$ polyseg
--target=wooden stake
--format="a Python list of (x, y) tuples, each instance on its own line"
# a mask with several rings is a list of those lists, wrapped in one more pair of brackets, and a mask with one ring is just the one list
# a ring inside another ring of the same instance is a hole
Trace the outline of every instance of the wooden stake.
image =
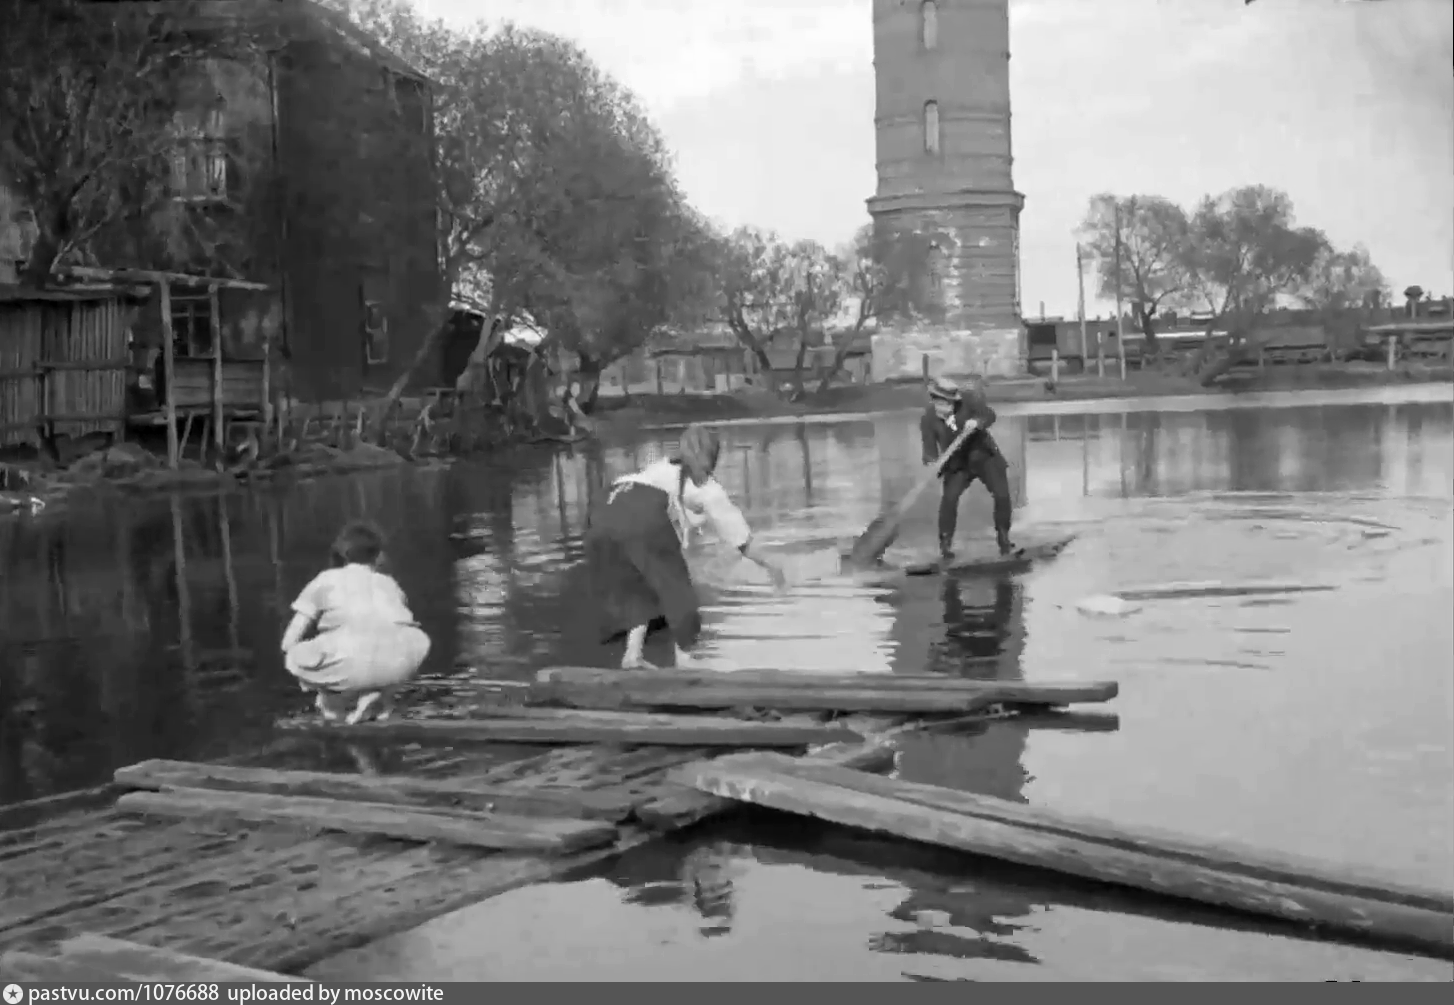
[(179, 462), (179, 447), (176, 420), (175, 393), (174, 334), (171, 316), (170, 284), (166, 279), (161, 279), (158, 286), (163, 343), (164, 389), (164, 404), (167, 433), (168, 464), (171, 469), (177, 469)]
[(212, 431), (215, 450), (215, 462), (220, 470), (223, 463), (223, 451), (225, 440), (223, 359), (222, 336), (218, 287), (214, 284), (209, 287), (209, 311), (212, 346), (213, 394), (213, 402)]

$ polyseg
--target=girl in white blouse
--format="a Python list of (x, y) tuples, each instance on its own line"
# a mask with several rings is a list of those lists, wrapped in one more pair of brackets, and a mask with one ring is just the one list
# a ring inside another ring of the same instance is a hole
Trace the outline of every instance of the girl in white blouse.
[(692, 424), (683, 433), (673, 456), (615, 480), (605, 504), (593, 515), (586, 534), (586, 561), (591, 590), (600, 611), (603, 642), (626, 635), (623, 668), (648, 668), (642, 649), (651, 629), (668, 627), (675, 643), (677, 666), (689, 665), (702, 628), (698, 602), (683, 551), (690, 530), (709, 525), (723, 541), (769, 572), (776, 584), (784, 582), (781, 568), (758, 549), (746, 520), (713, 475), (720, 455), (720, 437), (711, 429)]
[(281, 642), (286, 668), (298, 679), (304, 691), (315, 692), (315, 704), (323, 718), (331, 721), (345, 716), (350, 725), (371, 717), (387, 719), (392, 710), (394, 689), (416, 675), (429, 651), (431, 641), (415, 620), (400, 585), (380, 568), (384, 559), (383, 534), (367, 523), (355, 522), (345, 526), (331, 548), (332, 565), (307, 584), (292, 605), (294, 615)]

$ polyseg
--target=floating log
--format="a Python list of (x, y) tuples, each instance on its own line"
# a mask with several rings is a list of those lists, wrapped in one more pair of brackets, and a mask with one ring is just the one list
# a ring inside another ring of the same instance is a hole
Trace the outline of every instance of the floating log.
[(166, 792), (180, 788), (262, 793), (283, 796), (300, 796), (407, 806), (565, 818), (598, 819), (619, 822), (631, 815), (632, 799), (608, 792), (521, 790), (397, 776), (372, 776), (323, 772), (253, 768), (163, 760), (148, 760), (118, 769), (113, 776), (118, 787)]
[(1296, 583), (1255, 582), (1243, 583), (1200, 582), (1196, 583), (1174, 583), (1123, 589), (1114, 591), (1113, 595), (1127, 602), (1178, 599), (1222, 598), (1264, 596), (1311, 592), (1328, 592), (1337, 588), (1331, 585)]
[(1119, 692), (1116, 682), (1068, 682), (1030, 683), (1018, 681), (969, 680), (941, 675), (813, 675), (771, 670), (728, 672), (620, 671), (558, 666), (540, 671), (527, 699), (586, 709), (693, 707), (707, 709), (742, 707), (899, 713), (967, 713), (996, 703), (1023, 706), (1058, 706), (1072, 703), (1109, 701)]
[(600, 846), (614, 841), (617, 828), (606, 822), (515, 817), (497, 814), (432, 811), (322, 798), (281, 796), (263, 793), (175, 788), (165, 792), (134, 791), (117, 799), (117, 808), (125, 812), (179, 818), (224, 818), (252, 824), (300, 825), (311, 829), (383, 836), (422, 843), (437, 842), (496, 850), (518, 850), (562, 854)]
[(25, 953), (9, 954), (0, 964), (0, 970), (6, 970), (10, 955), (20, 956), (31, 965), (48, 968), (51, 973), (70, 972), (72, 977), (29, 978), (33, 980), (72, 980), (183, 983), (268, 982), (291, 982), (314, 983), (310, 980), (199, 957), (103, 936), (84, 934), (66, 940), (53, 947), (50, 957)]
[(672, 776), (705, 792), (858, 828), (1106, 882), (1454, 956), (1454, 896), (1450, 892), (1409, 887), (1374, 876), (1359, 875), (1300, 857), (1269, 854), (1235, 843), (1203, 844), (1162, 830), (1121, 828), (1107, 821), (1061, 813), (939, 787), (886, 779), (860, 772), (767, 754), (735, 755), (686, 766)]
[(775, 722), (752, 722), (723, 717), (662, 715), (646, 713), (620, 714), (607, 718), (593, 712), (576, 712), (569, 716), (543, 718), (507, 716), (477, 719), (405, 719), (347, 725), (308, 720), (278, 724), (286, 728), (362, 740), (450, 744), (475, 742), (480, 743), (600, 744), (717, 747), (798, 748), (824, 743), (860, 740), (858, 735), (839, 726)]

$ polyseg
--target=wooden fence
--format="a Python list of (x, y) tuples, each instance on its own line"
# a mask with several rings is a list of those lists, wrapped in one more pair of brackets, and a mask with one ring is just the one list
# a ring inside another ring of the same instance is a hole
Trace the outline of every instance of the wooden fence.
[(121, 434), (125, 428), (127, 371), (130, 365), (127, 353), (127, 308), (115, 291), (43, 291), (0, 288), (0, 447), (37, 442), (45, 435), (79, 436), (99, 431)]

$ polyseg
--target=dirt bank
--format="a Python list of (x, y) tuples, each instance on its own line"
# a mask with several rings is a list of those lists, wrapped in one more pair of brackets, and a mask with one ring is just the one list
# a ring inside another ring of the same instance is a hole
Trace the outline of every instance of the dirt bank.
[[(1454, 372), (1447, 367), (1389, 372), (1381, 366), (1344, 363), (1241, 371), (1214, 387), (1205, 387), (1194, 379), (1153, 372), (1130, 372), (1126, 378), (1065, 377), (1052, 389), (1043, 377), (988, 382), (990, 402), (1110, 400), (1179, 395), (1221, 395), (1274, 390), (1333, 390), (1454, 380)], [(641, 426), (742, 419), (902, 410), (922, 406), (925, 399), (920, 383), (835, 386), (822, 395), (811, 394), (803, 401), (791, 402), (759, 390), (724, 394), (633, 395), (630, 399), (602, 399), (594, 415), (610, 430), (622, 433)]]

